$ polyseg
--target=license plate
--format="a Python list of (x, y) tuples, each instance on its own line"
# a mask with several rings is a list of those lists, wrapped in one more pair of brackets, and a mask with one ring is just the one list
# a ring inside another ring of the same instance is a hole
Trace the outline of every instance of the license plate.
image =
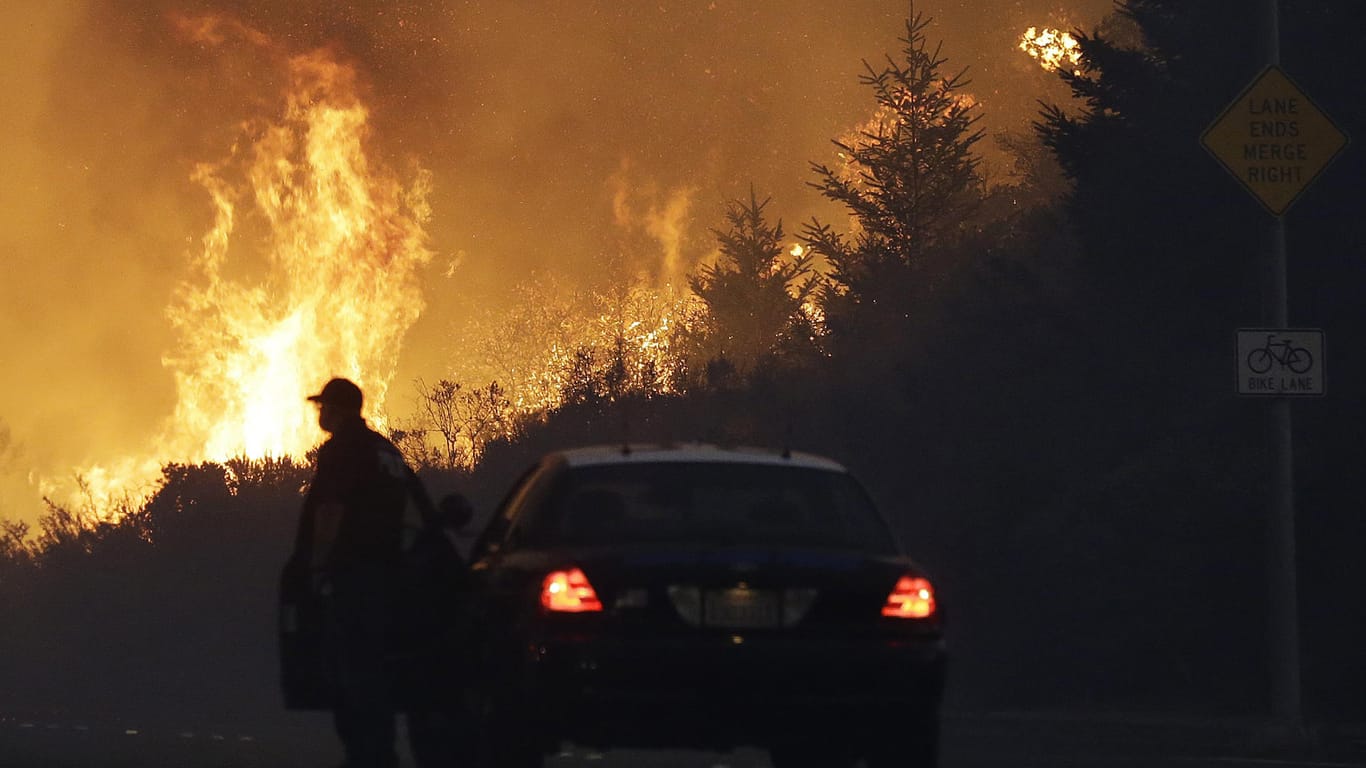
[(710, 590), (705, 594), (703, 606), (703, 622), (704, 626), (734, 629), (773, 628), (780, 626), (781, 621), (779, 600), (776, 593), (749, 589)]

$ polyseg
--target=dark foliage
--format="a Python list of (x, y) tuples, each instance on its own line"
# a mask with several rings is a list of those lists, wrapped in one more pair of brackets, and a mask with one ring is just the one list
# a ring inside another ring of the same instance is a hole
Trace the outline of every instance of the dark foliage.
[(977, 117), (962, 90), (968, 83), (961, 74), (947, 78), (940, 72), (946, 61), (938, 48), (929, 49), (925, 32), (931, 21), (919, 14), (907, 22), (901, 60), (888, 57), (880, 69), (866, 63), (862, 82), (872, 88), (879, 110), (872, 125), (850, 140), (834, 142), (846, 164), (842, 169), (812, 163), (817, 180), (811, 184), (826, 197), (845, 206), (858, 225), (857, 231), (847, 236), (816, 220), (803, 227), (803, 238), (809, 248), (829, 261), (834, 286), (825, 297), (824, 305), (830, 327), (838, 336), (883, 335), (904, 329), (922, 309), (917, 303), (935, 290), (943, 265), (934, 258), (953, 246), (967, 223), (968, 215), (980, 202), (982, 181), (972, 149), (983, 133), (974, 127)]
[[(1225, 3), (1176, 0), (1128, 0), (1117, 7), (1140, 29), (1144, 46), (1131, 49), (1102, 34), (1081, 36), (1086, 65), (1081, 75), (1063, 74), (1086, 108), (1074, 117), (1058, 106), (1045, 109), (1038, 127), (1074, 184), (1067, 211), (1083, 245), (1077, 280), (1083, 289), (1064, 309), (1072, 322), (1073, 360), (1084, 360), (1086, 392), (1067, 408), (1071, 422), (1105, 431), (1086, 467), (1127, 482), (1112, 489), (1109, 507), (1168, 488), (1148, 511), (1152, 526), (1181, 534), (1165, 545), (1187, 550), (1183, 585), (1211, 596), (1206, 611), (1180, 615), (1175, 606), (1162, 606), (1171, 626), (1200, 627), (1179, 641), (1200, 690), (1244, 693), (1250, 707), (1266, 707), (1266, 591), (1261, 574), (1270, 501), (1266, 403), (1234, 399), (1230, 354), (1234, 329), (1269, 324), (1272, 218), (1200, 147), (1198, 136), (1268, 62), (1267, 4), (1231, 15)], [(1361, 413), (1359, 368), (1349, 355), (1337, 358), (1351, 369), (1333, 377), (1335, 392), (1324, 402), (1296, 404), (1301, 532), (1302, 572), (1315, 586), (1305, 589), (1306, 689), (1310, 709), (1327, 718), (1361, 710), (1329, 670), (1362, 672), (1360, 657), (1345, 646), (1364, 641), (1361, 621), (1342, 633), (1314, 628), (1346, 581), (1325, 579), (1327, 569), (1349, 567), (1347, 557), (1318, 558), (1332, 549), (1329, 531), (1361, 531), (1354, 512), (1363, 498), (1359, 484), (1331, 480), (1324, 468), (1338, 456), (1360, 454), (1360, 441), (1322, 422)], [(1325, 217), (1336, 236), (1360, 241), (1362, 228), (1334, 215), (1360, 205), (1360, 192), (1338, 184), (1335, 193), (1308, 192), (1286, 219), (1291, 269), (1290, 324), (1323, 328), (1351, 338), (1363, 328), (1360, 311), (1344, 310), (1344, 286), (1361, 281), (1360, 260), (1322, 259), (1337, 246), (1321, 236)], [(1354, 88), (1347, 29), (1362, 16), (1359, 4), (1284, 2), (1281, 15), (1282, 62), (1294, 78), (1315, 86), (1310, 95), (1334, 100), (1333, 116), (1360, 124), (1359, 100), (1342, 98)], [(1198, 517), (1201, 524), (1171, 528), (1174, 521)]]
[(86, 716), (142, 714), (198, 726), (278, 712), (274, 670), (275, 583), (292, 538), (301, 490), (310, 470), (289, 460), (239, 461), (218, 464), (166, 466), (160, 488), (144, 506), (126, 511), (119, 521), (71, 527), (72, 511), (54, 505), (42, 522), (48, 533), (32, 551), (21, 581), (0, 583), (5, 598), (19, 601), (24, 622), (9, 625), (0, 662), (4, 706), (12, 710), (51, 709)]
[(749, 201), (733, 200), (726, 206), (727, 229), (712, 230), (720, 245), (720, 258), (716, 264), (705, 265), (688, 279), (692, 290), (706, 306), (705, 316), (690, 341), (691, 355), (704, 372), (708, 363), (724, 360), (740, 370), (751, 371), (760, 361), (791, 361), (819, 353), (813, 321), (803, 310), (803, 305), (815, 298), (821, 280), (812, 267), (813, 255), (807, 251), (794, 256), (786, 252), (781, 221), (770, 224), (764, 214), (770, 200), (760, 201), (752, 190)]

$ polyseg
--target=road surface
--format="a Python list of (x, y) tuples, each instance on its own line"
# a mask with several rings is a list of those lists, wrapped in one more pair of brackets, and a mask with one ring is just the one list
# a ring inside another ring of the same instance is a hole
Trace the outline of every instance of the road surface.
[[(945, 722), (941, 768), (1366, 768), (1366, 727), (1317, 726), (1307, 740), (1291, 739), (1273, 729), (1246, 722), (1181, 722), (1140, 718), (1021, 715), (951, 715)], [(181, 726), (123, 721), (87, 722), (76, 718), (0, 715), (0, 766), (11, 768), (331, 768), (341, 761), (326, 714), (290, 713), (264, 727)], [(730, 753), (629, 751), (602, 753), (569, 747), (548, 762), (548, 768), (771, 768), (762, 751), (749, 749)], [(411, 762), (403, 755), (403, 768), (411, 768)]]

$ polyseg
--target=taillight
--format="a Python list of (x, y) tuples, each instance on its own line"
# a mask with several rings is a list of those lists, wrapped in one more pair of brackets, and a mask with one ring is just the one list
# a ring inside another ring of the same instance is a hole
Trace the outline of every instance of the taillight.
[(552, 572), (545, 577), (541, 592), (541, 604), (546, 610), (558, 612), (593, 612), (602, 610), (602, 604), (581, 568), (573, 568), (568, 570)]
[(881, 612), (883, 616), (897, 618), (928, 618), (936, 612), (936, 606), (932, 584), (924, 577), (902, 576), (888, 596)]

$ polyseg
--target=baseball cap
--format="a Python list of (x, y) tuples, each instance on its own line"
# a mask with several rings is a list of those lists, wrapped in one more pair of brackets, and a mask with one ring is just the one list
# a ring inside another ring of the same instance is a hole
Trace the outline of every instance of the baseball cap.
[(363, 396), (359, 387), (348, 379), (342, 378), (333, 378), (327, 382), (320, 392), (307, 398), (308, 400), (319, 403), (325, 403), (343, 408), (359, 410), (363, 402)]

